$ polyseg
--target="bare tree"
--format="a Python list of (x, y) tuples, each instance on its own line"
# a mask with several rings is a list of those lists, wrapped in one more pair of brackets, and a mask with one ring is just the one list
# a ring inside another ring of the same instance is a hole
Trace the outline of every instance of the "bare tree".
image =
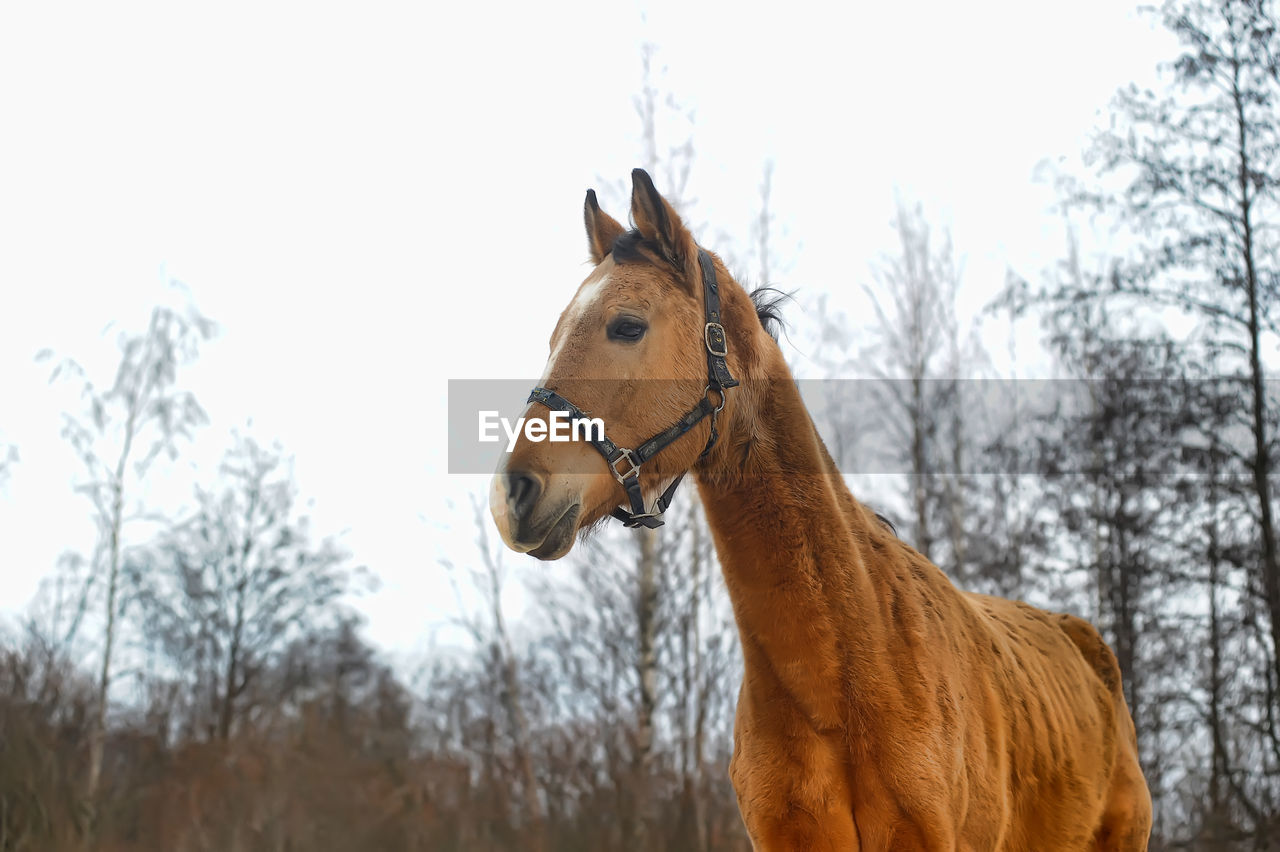
[[(491, 672), (496, 675), (499, 688), (498, 701), (507, 719), (514, 760), (519, 780), (523, 815), (528, 827), (523, 835), (528, 848), (535, 851), (547, 848), (546, 821), (541, 790), (533, 764), (529, 718), (526, 709), (526, 691), (521, 677), (519, 660), (512, 643), (502, 606), (502, 594), (505, 576), (501, 550), (491, 546), (488, 510), (477, 500), (472, 500), (480, 565), (469, 568), (471, 587), (479, 593), (483, 602), (483, 614), (468, 614), (459, 593), (460, 620), (478, 648), (482, 649)], [(443, 564), (453, 575), (457, 569), (451, 560), (443, 560)]]
[[(932, 490), (959, 453), (958, 444), (949, 453), (940, 443), (949, 394), (953, 396), (958, 376), (945, 374), (948, 368), (958, 369), (958, 333), (954, 310), (959, 279), (949, 235), (944, 235), (941, 245), (934, 249), (930, 229), (919, 206), (911, 210), (900, 202), (894, 224), (901, 248), (876, 271), (877, 289), (865, 287), (876, 312), (875, 342), (864, 354), (880, 382), (875, 384), (883, 406), (880, 427), (888, 433), (892, 457), (905, 463), (912, 514), (913, 545), (926, 557), (936, 559), (935, 541), (941, 534), (932, 509)], [(947, 517), (958, 516), (958, 492), (949, 495)]]
[(98, 389), (78, 363), (68, 358), (55, 367), (53, 379), (65, 374), (81, 384), (82, 412), (64, 415), (62, 433), (83, 463), (85, 477), (78, 489), (90, 499), (98, 532), (98, 545), (81, 594), (85, 600), (105, 586), (102, 602), (102, 645), (97, 681), (97, 703), (89, 745), (89, 760), (85, 788), (91, 808), (98, 787), (120, 607), (125, 525), (130, 518), (137, 516), (130, 505), (130, 494), (160, 454), (176, 457), (179, 447), (207, 417), (193, 395), (178, 388), (178, 369), (195, 358), (200, 343), (212, 336), (214, 325), (192, 309), (184, 315), (165, 308), (155, 308), (144, 334), (120, 334), (121, 359), (111, 386)]
[(1267, 607), (1276, 680), (1280, 680), (1280, 564), (1272, 488), (1274, 430), (1270, 421), (1264, 359), (1265, 337), (1277, 333), (1275, 311), (1280, 245), (1272, 220), (1280, 213), (1280, 123), (1275, 120), (1280, 103), (1280, 36), (1274, 10), (1269, 0), (1167, 0), (1157, 13), (1182, 44), (1182, 51), (1172, 64), (1172, 80), (1166, 95), (1129, 87), (1115, 99), (1115, 125), (1099, 137), (1093, 151), (1103, 174), (1121, 174), (1127, 184), (1118, 196), (1077, 190), (1073, 200), (1095, 202), (1123, 217), (1141, 242), (1134, 258), (1116, 263), (1094, 290), (1097, 297), (1183, 311), (1200, 322), (1205, 339), (1236, 363), (1222, 365), (1236, 373), (1247, 405), (1251, 447), (1246, 462), (1252, 476), (1259, 548), (1259, 584)]
[(236, 722), (252, 708), (252, 688), (265, 667), (297, 636), (343, 618), (342, 599), (365, 573), (349, 566), (350, 555), (329, 538), (313, 545), (307, 518), (296, 515), (296, 489), (279, 448), (264, 448), (251, 439), (238, 436), (220, 468), (226, 483), (216, 490), (197, 489), (197, 509), (191, 518), (163, 533), (152, 546), (133, 555), (128, 572), (138, 587), (148, 634), (177, 669), (188, 677), (195, 719), (203, 719), (203, 734), (226, 742)]
[(77, 669), (61, 648), (47, 642), (38, 630), (27, 629), (24, 634), (0, 645), (0, 849), (24, 852), (44, 849), (64, 850), (73, 848), (82, 830), (83, 743), (92, 717), (95, 699), (91, 676)]
[[(1161, 92), (1127, 87), (1115, 97), (1110, 127), (1099, 134), (1089, 152), (1100, 174), (1093, 187), (1067, 183), (1067, 208), (1105, 212), (1125, 233), (1132, 248), (1094, 275), (1076, 272), (1033, 293), (1029, 287), (1015, 288), (1019, 304), (1047, 306), (1060, 320), (1104, 307), (1111, 316), (1190, 320), (1195, 331), (1180, 344), (1184, 369), (1201, 377), (1212, 371), (1213, 398), (1196, 403), (1197, 418), (1206, 425), (1198, 444), (1179, 444), (1193, 458), (1212, 446), (1213, 465), (1201, 472), (1215, 483), (1183, 485), (1182, 518), (1194, 518), (1203, 535), (1141, 545), (1138, 559), (1161, 558), (1171, 545), (1209, 571), (1193, 580), (1207, 590), (1208, 611), (1184, 616), (1184, 629), (1200, 631), (1211, 651), (1202, 686), (1172, 679), (1161, 685), (1149, 665), (1135, 684), (1149, 708), (1148, 741), (1162, 729), (1165, 695), (1189, 702), (1202, 725), (1193, 735), (1211, 746), (1204, 758), (1209, 805), (1183, 804), (1171, 812), (1173, 797), (1154, 791), (1167, 823), (1203, 821), (1201, 841), (1232, 849), (1250, 839), (1264, 849), (1277, 824), (1277, 767), (1280, 763), (1280, 572), (1273, 490), (1277, 422), (1276, 401), (1268, 389), (1265, 353), (1280, 330), (1275, 315), (1280, 249), (1274, 222), (1280, 213), (1280, 121), (1280, 34), (1273, 5), (1267, 0), (1167, 0), (1155, 13), (1181, 43)], [(1140, 565), (1100, 576), (1096, 590), (1100, 612), (1125, 606), (1125, 585), (1145, 569)], [(1098, 564), (1106, 563), (1124, 537), (1107, 533), (1091, 542)], [(1130, 502), (1140, 518), (1163, 498), (1150, 489)], [(1184, 759), (1162, 741), (1148, 760)], [(1149, 648), (1160, 643), (1159, 632), (1146, 626), (1138, 637)], [(1111, 496), (1096, 491), (1097, 509), (1105, 516)], [(1145, 607), (1138, 607), (1136, 625), (1151, 624)], [(1126, 656), (1131, 650), (1120, 636), (1117, 651)]]

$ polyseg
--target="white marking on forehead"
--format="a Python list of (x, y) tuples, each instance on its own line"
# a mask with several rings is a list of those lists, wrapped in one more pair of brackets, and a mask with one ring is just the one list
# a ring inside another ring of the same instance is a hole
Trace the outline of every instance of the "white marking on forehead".
[(599, 298), (609, 280), (609, 273), (605, 271), (593, 280), (589, 277), (580, 287), (574, 299), (566, 310), (563, 318), (562, 333), (559, 340), (550, 354), (539, 385), (544, 386), (552, 373), (568, 339), (572, 336), (571, 331), (581, 318), (594, 304)]

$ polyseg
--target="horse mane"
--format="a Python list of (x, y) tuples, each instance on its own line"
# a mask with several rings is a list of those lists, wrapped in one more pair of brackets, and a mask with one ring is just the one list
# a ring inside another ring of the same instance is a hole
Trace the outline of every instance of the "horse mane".
[[(761, 286), (751, 291), (749, 295), (762, 328), (776, 342), (786, 326), (781, 313), (782, 304), (791, 298), (790, 294), (769, 286)], [(615, 263), (630, 263), (651, 262), (663, 256), (662, 250), (656, 241), (644, 237), (638, 229), (631, 229), (619, 235), (610, 249)]]
[(776, 343), (779, 339), (779, 335), (786, 327), (781, 312), (782, 304), (792, 298), (790, 294), (769, 286), (762, 286), (750, 291), (749, 296), (755, 308), (757, 317), (762, 327)]
[(878, 512), (873, 512), (875, 517), (887, 530), (889, 532), (896, 537), (898, 537), (896, 526), (892, 521), (882, 514)]

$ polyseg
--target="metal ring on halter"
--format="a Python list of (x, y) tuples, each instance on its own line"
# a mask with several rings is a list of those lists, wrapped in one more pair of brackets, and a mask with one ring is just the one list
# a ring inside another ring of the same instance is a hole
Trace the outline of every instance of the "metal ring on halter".
[(709, 398), (709, 394), (713, 390), (718, 393), (721, 399), (719, 405), (714, 408), (713, 414), (717, 414), (721, 412), (725, 406), (727, 397), (724, 388), (718, 387), (714, 387), (709, 383), (704, 389), (704, 397)]

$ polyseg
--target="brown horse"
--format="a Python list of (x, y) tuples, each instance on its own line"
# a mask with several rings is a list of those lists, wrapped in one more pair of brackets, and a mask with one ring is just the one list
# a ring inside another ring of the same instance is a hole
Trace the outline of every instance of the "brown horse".
[[(490, 509), (508, 546), (546, 560), (567, 554), (578, 531), (630, 504), (619, 517), (652, 526), (625, 486), (637, 481), (646, 504), (691, 470), (710, 522), (739, 629), (745, 664), (730, 772), (746, 827), (757, 850), (949, 850), (953, 851), (1146, 850), (1152, 811), (1115, 657), (1090, 623), (1020, 603), (961, 592), (930, 562), (899, 540), (848, 492), (803, 405), (779, 347), (764, 328), (753, 301), (715, 257), (703, 251), (642, 170), (633, 171), (632, 232), (602, 212), (589, 191), (584, 215), (593, 268), (550, 336), (550, 361), (525, 417), (549, 420), (555, 408), (602, 419), (609, 437), (601, 443), (518, 440), (494, 478)], [(651, 457), (641, 451), (650, 435), (668, 439)]]

